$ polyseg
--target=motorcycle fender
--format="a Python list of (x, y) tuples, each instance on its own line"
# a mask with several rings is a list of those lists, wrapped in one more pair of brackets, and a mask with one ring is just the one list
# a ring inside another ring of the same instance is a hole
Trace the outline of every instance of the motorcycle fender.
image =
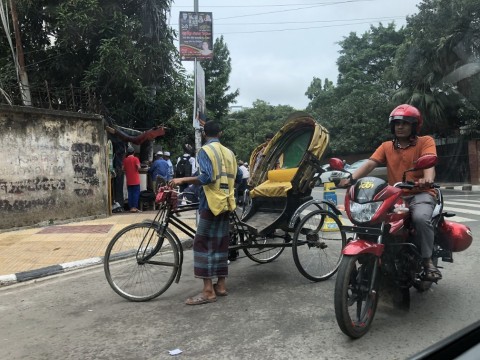
[(350, 242), (346, 245), (342, 251), (342, 255), (356, 255), (368, 253), (373, 254), (378, 257), (382, 256), (384, 249), (384, 244), (377, 244), (365, 240), (359, 239)]

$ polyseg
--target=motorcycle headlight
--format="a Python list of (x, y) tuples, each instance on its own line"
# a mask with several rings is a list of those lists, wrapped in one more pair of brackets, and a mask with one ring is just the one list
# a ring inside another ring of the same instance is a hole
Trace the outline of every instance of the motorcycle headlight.
[(382, 201), (378, 202), (371, 202), (362, 204), (350, 201), (350, 214), (353, 220), (360, 223), (370, 222), (374, 215), (383, 202)]

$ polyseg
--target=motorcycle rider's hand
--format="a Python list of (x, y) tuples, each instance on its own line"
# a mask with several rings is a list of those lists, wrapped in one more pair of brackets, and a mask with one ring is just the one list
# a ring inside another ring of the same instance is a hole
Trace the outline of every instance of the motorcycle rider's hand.
[(342, 178), (338, 184), (337, 187), (344, 187), (344, 188), (350, 185), (351, 185), (351, 178), (349, 177), (347, 178)]
[(423, 177), (425, 178), (420, 178), (418, 181), (418, 186), (421, 188), (429, 188), (434, 183), (434, 179), (427, 177)]

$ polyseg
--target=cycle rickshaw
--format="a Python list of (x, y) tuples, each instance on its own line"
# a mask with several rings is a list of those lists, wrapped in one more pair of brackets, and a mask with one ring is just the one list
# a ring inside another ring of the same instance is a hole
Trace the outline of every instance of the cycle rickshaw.
[[(258, 160), (256, 168), (252, 171), (248, 189), (245, 194), (243, 208), (231, 213), (230, 238), (229, 251), (243, 251), (248, 258), (259, 263), (267, 263), (277, 259), (286, 247), (291, 247), (295, 263), (300, 273), (310, 280), (319, 281), (328, 279), (337, 271), (341, 258), (341, 252), (346, 243), (346, 235), (341, 229), (340, 212), (332, 202), (312, 198), (312, 190), (322, 170), (320, 159), (328, 144), (329, 133), (308, 114), (301, 112), (292, 114), (278, 132), (261, 153), (254, 151), (250, 164), (254, 165), (253, 161)], [(173, 191), (161, 192), (162, 200), (155, 218), (127, 226), (115, 235), (106, 249), (104, 260), (104, 268), (107, 280), (113, 290), (130, 301), (146, 301), (154, 298), (166, 291), (173, 282), (178, 282), (181, 276), (183, 260), (183, 248), (180, 239), (172, 230), (174, 226), (192, 239), (196, 231), (178, 217), (179, 213), (195, 210), (199, 204), (177, 205), (177, 193)]]

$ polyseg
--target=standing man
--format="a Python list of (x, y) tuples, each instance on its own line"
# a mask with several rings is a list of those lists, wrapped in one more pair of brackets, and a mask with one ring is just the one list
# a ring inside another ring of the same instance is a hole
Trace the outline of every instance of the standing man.
[(140, 168), (140, 162), (138, 158), (134, 156), (134, 148), (130, 145), (128, 145), (127, 150), (127, 157), (124, 158), (122, 166), (123, 170), (125, 173), (127, 184), (128, 197), (128, 201), (130, 212), (141, 212), (138, 208), (139, 199), (140, 195), (140, 176), (139, 172)]
[[(389, 123), (394, 139), (383, 143), (378, 147), (368, 161), (353, 173), (352, 179), (358, 179), (367, 175), (379, 164), (386, 164), (389, 185), (402, 181), (403, 173), (408, 169), (413, 167), (418, 158), (424, 155), (436, 155), (436, 147), (433, 138), (429, 136), (418, 136), (423, 122), (420, 110), (410, 105), (404, 104), (396, 107), (390, 114)], [(409, 207), (413, 225), (416, 231), (415, 239), (419, 242), (424, 265), (424, 276), (425, 280), (436, 282), (442, 278), (440, 271), (433, 263), (431, 257), (433, 252), (434, 232), (431, 220), (436, 200), (436, 193), (431, 187), (435, 178), (435, 167), (407, 173), (407, 181), (419, 182), (420, 187), (413, 190), (404, 190), (404, 197)], [(349, 185), (350, 179), (341, 179), (340, 186)]]
[(149, 169), (148, 172), (150, 175), (153, 186), (155, 193), (158, 189), (158, 185), (162, 185), (162, 186), (168, 182), (168, 165), (167, 161), (163, 159), (163, 152), (159, 150), (156, 154), (156, 158)]
[[(226, 287), (226, 278), (228, 274), (228, 269), (229, 223), (229, 213), (236, 208), (234, 191), (235, 181), (240, 182), (242, 176), (241, 171), (237, 172), (237, 163), (234, 153), (219, 142), (221, 131), (217, 122), (209, 121), (204, 126), (203, 135), (205, 139), (205, 144), (198, 153), (198, 161), (200, 172), (199, 176), (176, 178), (170, 181), (170, 186), (174, 187), (185, 184), (202, 184), (199, 195), (199, 221), (193, 245), (194, 261), (194, 276), (203, 279), (203, 289), (201, 293), (186, 300), (186, 305), (195, 305), (215, 302), (218, 296), (224, 296), (228, 295)], [(218, 278), (217, 284), (213, 284), (212, 278)]]
[(173, 165), (170, 159), (170, 152), (166, 151), (164, 151), (163, 156), (165, 160), (168, 164), (168, 177), (167, 179), (168, 181), (172, 179), (174, 174)]
[(238, 203), (243, 203), (243, 201), (244, 193), (247, 188), (248, 178), (249, 180), (250, 175), (249, 171), (246, 165), (243, 161), (239, 160), (239, 168), (242, 172), (242, 179), (240, 184), (238, 185), (237, 192)]
[[(197, 163), (194, 156), (192, 156), (193, 150), (192, 146), (188, 144), (183, 145), (184, 154), (180, 157), (178, 157), (176, 166), (175, 171), (175, 177), (178, 178), (186, 177), (190, 177), (196, 173), (197, 169)], [(180, 188), (180, 192), (183, 192), (188, 185), (189, 184), (183, 184), (179, 186)]]

